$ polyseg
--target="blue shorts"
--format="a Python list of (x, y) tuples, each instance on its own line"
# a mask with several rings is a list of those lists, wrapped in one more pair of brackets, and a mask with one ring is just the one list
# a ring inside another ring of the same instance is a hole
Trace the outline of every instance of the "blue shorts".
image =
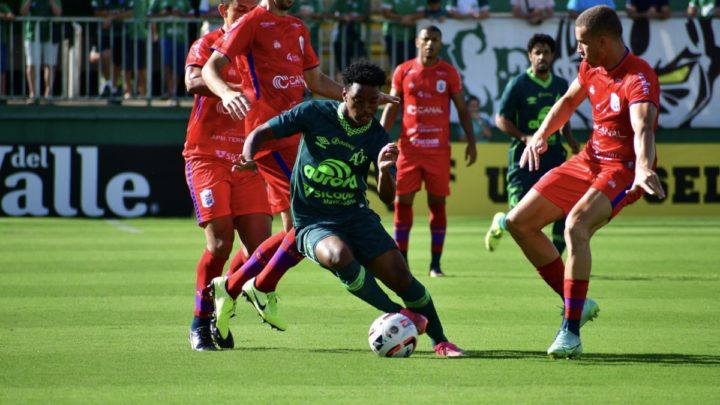
[(187, 53), (184, 42), (177, 42), (170, 38), (162, 38), (161, 45), (163, 65), (171, 67), (177, 74), (183, 74), (185, 66), (185, 58)]
[(4, 44), (0, 44), (0, 72), (5, 72), (8, 70), (9, 64), (9, 57), (8, 46)]
[(352, 249), (355, 258), (360, 264), (364, 265), (392, 249), (397, 249), (396, 243), (381, 224), (379, 216), (369, 209), (364, 213), (340, 224), (334, 224), (319, 222), (307, 226), (296, 228), (297, 243), (300, 253), (311, 260), (317, 263), (316, 250), (317, 244), (322, 240), (330, 236), (337, 236), (347, 243)]

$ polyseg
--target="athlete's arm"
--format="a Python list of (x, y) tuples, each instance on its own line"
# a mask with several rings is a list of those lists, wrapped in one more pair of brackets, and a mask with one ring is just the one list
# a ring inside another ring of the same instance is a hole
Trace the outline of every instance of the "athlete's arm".
[(188, 93), (194, 95), (214, 97), (216, 96), (206, 85), (202, 77), (202, 67), (198, 66), (187, 66), (185, 72), (185, 85)]
[(564, 137), (573, 154), (577, 154), (580, 150), (580, 146), (577, 140), (573, 137), (570, 121), (567, 121), (563, 127), (559, 130)]
[(384, 203), (388, 204), (392, 203), (395, 197), (396, 187), (396, 181), (390, 169), (394, 166), (398, 158), (399, 150), (395, 143), (389, 143), (381, 149), (377, 159), (378, 181), (377, 190), (380, 198)]
[(515, 138), (526, 144), (527, 142), (532, 136), (524, 133), (518, 129), (514, 122), (507, 118), (502, 114), (498, 113), (495, 118), (495, 122), (497, 127), (502, 131), (511, 137)]
[(476, 162), (477, 156), (477, 152), (475, 142), (476, 142), (472, 126), (471, 116), (467, 110), (465, 101), (462, 92), (458, 92), (451, 95), (454, 104), (458, 112), (460, 123), (466, 135), (467, 143), (465, 155), (466, 166), (470, 166)]
[(519, 164), (522, 169), (527, 165), (529, 171), (534, 171), (539, 169), (539, 163), (540, 155), (546, 151), (548, 146), (546, 140), (549, 136), (557, 131), (568, 122), (570, 118), (580, 104), (587, 96), (587, 91), (579, 82), (577, 77), (572, 83), (564, 95), (555, 103), (530, 141), (526, 143), (526, 147), (521, 157)]
[(309, 69), (304, 71), (304, 79), (307, 87), (315, 94), (332, 99), (342, 101), (342, 92), (343, 88), (342, 86), (320, 71), (319, 66)]
[[(389, 132), (393, 127), (396, 120), (398, 109), (400, 108), (400, 104), (388, 103), (383, 111), (380, 121), (381, 126), (382, 125), (386, 132)], [(390, 92), (390, 96), (394, 97), (398, 97), (398, 100), (402, 100), (402, 95), (400, 91), (393, 87)]]
[(231, 61), (226, 56), (219, 52), (214, 51), (207, 62), (202, 69), (202, 78), (209, 90), (222, 99), (223, 105), (230, 114), (231, 118), (235, 120), (240, 120), (245, 117), (250, 109), (250, 102), (242, 92), (234, 90), (221, 76), (222, 69)]
[(632, 186), (628, 193), (637, 191), (641, 188), (651, 195), (661, 198), (665, 198), (665, 193), (660, 182), (659, 178), (653, 169), (653, 165), (655, 160), (655, 141), (654, 126), (657, 114), (657, 108), (653, 103), (647, 102), (641, 102), (630, 105), (630, 117), (631, 123), (634, 133), (634, 147), (636, 155), (635, 174), (635, 178)]
[(273, 133), (272, 129), (267, 123), (263, 123), (252, 131), (247, 137), (243, 146), (243, 151), (239, 159), (233, 162), (233, 170), (240, 170), (255, 169), (255, 164), (253, 158), (257, 152), (266, 141), (273, 139)]

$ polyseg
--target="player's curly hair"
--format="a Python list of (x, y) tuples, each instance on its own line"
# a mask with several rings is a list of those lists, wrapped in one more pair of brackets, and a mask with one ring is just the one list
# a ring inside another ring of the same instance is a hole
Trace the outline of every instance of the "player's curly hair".
[(346, 88), (351, 86), (354, 83), (365, 85), (380, 87), (386, 85), (386, 74), (380, 67), (364, 59), (363, 60), (359, 60), (351, 64), (344, 69), (342, 74), (343, 78), (343, 83)]
[(548, 46), (553, 54), (555, 53), (555, 42), (553, 38), (547, 34), (543, 34), (537, 33), (532, 36), (529, 40), (527, 46), (527, 50), (529, 54), (532, 50), (537, 44), (544, 44)]

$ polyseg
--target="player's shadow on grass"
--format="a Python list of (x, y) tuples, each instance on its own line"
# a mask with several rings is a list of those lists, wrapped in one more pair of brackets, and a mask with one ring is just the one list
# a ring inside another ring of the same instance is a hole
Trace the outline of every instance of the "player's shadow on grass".
[[(575, 361), (590, 363), (625, 364), (634, 363), (653, 364), (676, 365), (697, 365), (720, 366), (720, 356), (716, 355), (697, 355), (666, 353), (644, 353), (640, 354), (632, 353), (584, 353), (581, 358)], [(485, 359), (492, 360), (525, 359), (540, 358), (547, 360), (548, 356), (545, 352), (529, 351), (494, 350), (492, 351), (465, 351), (469, 358)]]

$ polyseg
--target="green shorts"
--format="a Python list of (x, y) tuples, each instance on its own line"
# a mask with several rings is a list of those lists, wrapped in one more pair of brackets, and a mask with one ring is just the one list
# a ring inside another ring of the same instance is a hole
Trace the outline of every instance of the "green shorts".
[[(541, 177), (554, 168), (562, 164), (566, 159), (566, 153), (563, 148), (553, 147), (541, 156), (540, 161), (541, 165), (539, 170), (531, 172), (526, 168), (521, 169), (519, 166), (519, 161), (510, 161), (508, 169), (507, 180), (508, 204), (510, 209), (514, 208), (525, 195)], [(510, 159), (514, 158), (511, 150)]]
[(350, 221), (339, 224), (323, 222), (295, 228), (299, 252), (309, 259), (317, 263), (316, 250), (317, 244), (322, 240), (333, 235), (339, 237), (351, 247), (355, 258), (360, 264), (364, 265), (392, 249), (397, 249), (397, 245), (393, 239), (382, 226), (379, 216), (370, 210), (368, 213), (357, 216)]

